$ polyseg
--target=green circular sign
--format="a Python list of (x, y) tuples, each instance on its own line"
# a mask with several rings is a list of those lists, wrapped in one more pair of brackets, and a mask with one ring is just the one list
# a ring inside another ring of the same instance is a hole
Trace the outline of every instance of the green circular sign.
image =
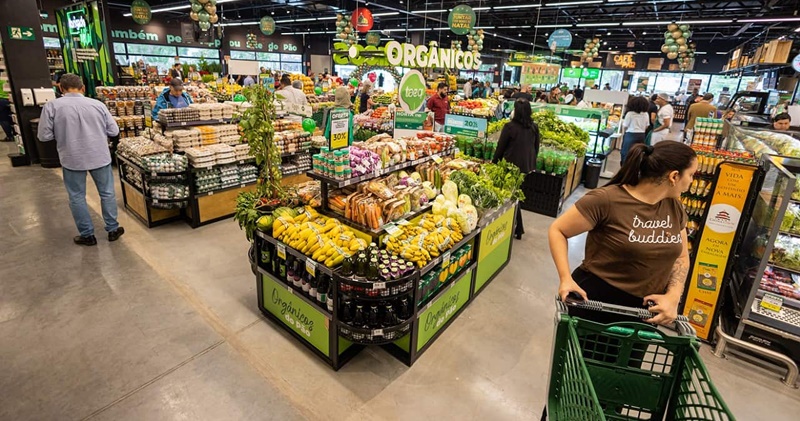
[(143, 25), (149, 23), (151, 20), (152, 14), (150, 5), (144, 0), (134, 0), (131, 5), (131, 16), (134, 21), (138, 24)]
[(375, 31), (372, 31), (367, 33), (366, 37), (366, 41), (367, 45), (379, 46), (380, 42), (381, 35), (380, 33)]
[(275, 23), (274, 19), (268, 16), (266, 16), (261, 18), (259, 26), (260, 30), (263, 34), (268, 36), (273, 34), (275, 31)]
[(417, 112), (422, 106), (427, 98), (425, 78), (418, 70), (411, 70), (402, 77), (399, 86), (399, 100), (402, 110), (409, 113)]
[(464, 35), (473, 30), (476, 22), (476, 17), (475, 13), (471, 7), (467, 5), (458, 5), (451, 10), (448, 17), (448, 24), (452, 32), (458, 35)]

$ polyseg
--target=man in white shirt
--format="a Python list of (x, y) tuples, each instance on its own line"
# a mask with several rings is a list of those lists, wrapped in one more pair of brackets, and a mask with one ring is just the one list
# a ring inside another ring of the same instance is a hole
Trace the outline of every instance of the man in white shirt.
[(471, 80), (469, 79), (464, 83), (463, 90), (464, 94), (464, 98), (467, 99), (471, 98), (472, 94), (472, 87)]
[(660, 93), (654, 102), (659, 106), (654, 130), (651, 139), (651, 146), (665, 139), (669, 134), (674, 115), (674, 110), (672, 106), (669, 102), (669, 96), (664, 93)]
[(280, 80), (281, 89), (276, 92), (278, 99), (282, 99), (283, 103), (287, 104), (308, 105), (308, 101), (306, 96), (303, 91), (293, 87), (291, 79), (288, 74), (284, 74)]

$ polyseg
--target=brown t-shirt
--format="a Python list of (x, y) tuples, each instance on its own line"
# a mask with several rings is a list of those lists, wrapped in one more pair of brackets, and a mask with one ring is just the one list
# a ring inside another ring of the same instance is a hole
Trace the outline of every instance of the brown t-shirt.
[(673, 265), (683, 250), (681, 232), (686, 228), (686, 213), (678, 199), (665, 199), (656, 204), (648, 204), (635, 198), (620, 185), (612, 185), (593, 190), (576, 202), (576, 209), (595, 226), (588, 234), (582, 268), (591, 272), (615, 287), (638, 297), (665, 293)]

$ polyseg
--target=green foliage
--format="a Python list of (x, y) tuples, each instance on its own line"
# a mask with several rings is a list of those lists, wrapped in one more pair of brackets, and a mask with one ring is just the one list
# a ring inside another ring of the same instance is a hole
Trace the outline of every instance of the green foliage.
[(472, 171), (466, 170), (460, 170), (450, 174), (449, 179), (457, 185), (459, 193), (468, 195), (472, 199), (473, 203), (477, 208), (486, 209), (495, 208), (499, 206), (511, 196), (510, 192), (498, 188), (494, 186), (493, 182), (485, 177), (480, 177)]
[(550, 111), (544, 111), (534, 112), (532, 115), (534, 122), (538, 125), (542, 144), (569, 150), (573, 152), (578, 156), (584, 156), (586, 152), (587, 144), (589, 140), (589, 133), (583, 130), (573, 123), (568, 123), (560, 120), (556, 114)]
[(488, 125), (487, 132), (487, 136), (501, 131), (506, 124), (511, 120), (509, 119), (502, 119), (497, 121), (489, 122)]
[(485, 164), (481, 166), (481, 174), (483, 178), (491, 181), (494, 187), (510, 193), (511, 196), (521, 201), (525, 199), (523, 192), (520, 188), (525, 178), (517, 166), (503, 159), (496, 164)]
[(242, 229), (245, 231), (248, 241), (251, 241), (257, 225), (257, 221), (262, 214), (255, 208), (261, 204), (261, 199), (258, 192), (242, 192), (237, 197), (234, 218)]
[(202, 78), (202, 82), (207, 84), (216, 80), (214, 76), (209, 74), (210, 75), (203, 75)]

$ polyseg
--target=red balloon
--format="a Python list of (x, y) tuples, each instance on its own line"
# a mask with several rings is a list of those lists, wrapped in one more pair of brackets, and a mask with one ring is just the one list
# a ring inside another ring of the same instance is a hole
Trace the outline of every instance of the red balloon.
[(370, 72), (368, 75), (368, 79), (374, 84), (377, 78), (376, 74), (374, 72)]
[(351, 23), (358, 33), (366, 33), (373, 28), (374, 20), (372, 14), (370, 10), (362, 7), (359, 7), (354, 10), (351, 20)]

